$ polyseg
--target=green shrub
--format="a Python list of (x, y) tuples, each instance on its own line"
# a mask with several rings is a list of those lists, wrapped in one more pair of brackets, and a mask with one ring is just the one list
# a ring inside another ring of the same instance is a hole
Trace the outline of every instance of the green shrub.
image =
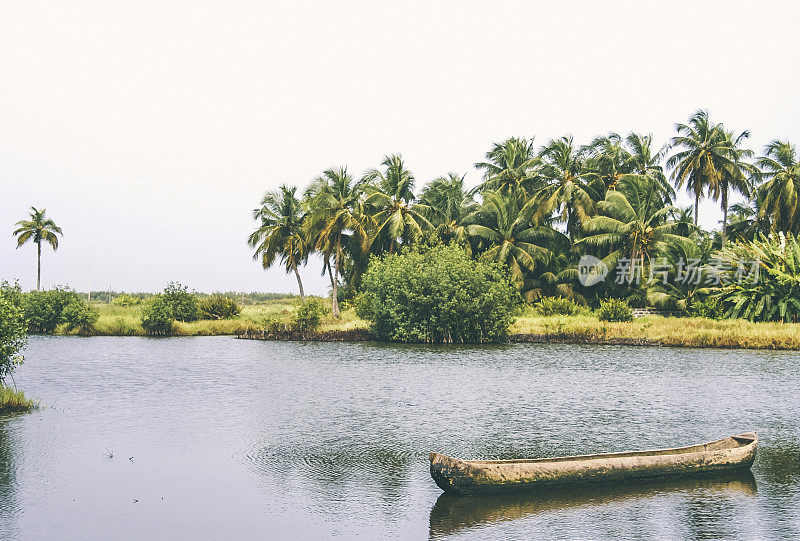
[(237, 302), (232, 298), (219, 294), (216, 294), (203, 298), (198, 301), (198, 309), (200, 319), (227, 319), (235, 317), (240, 313), (241, 309)]
[(518, 296), (505, 271), (494, 263), (474, 261), (465, 251), (455, 246), (439, 246), (424, 252), (415, 250), (374, 259), (370, 264), (362, 282), (362, 292), (356, 303), (359, 316), (371, 322), (372, 332), (381, 340), (440, 343), (476, 343), (501, 341), (506, 338)]
[(66, 324), (68, 333), (77, 329), (79, 334), (89, 334), (99, 317), (99, 311), (95, 308), (90, 306), (81, 299), (74, 300), (65, 306), (62, 312), (62, 319)]
[(156, 294), (143, 302), (141, 312), (141, 323), (143, 328), (147, 334), (159, 336), (167, 336), (172, 334), (174, 318), (171, 306), (167, 302), (164, 294)]
[(543, 316), (564, 315), (578, 315), (585, 312), (585, 308), (580, 306), (571, 300), (559, 297), (544, 297), (534, 305), (534, 310), (539, 314)]
[(138, 305), (142, 302), (141, 298), (131, 295), (127, 294), (123, 294), (113, 299), (112, 303), (121, 306), (133, 306)]
[(64, 308), (71, 303), (78, 302), (84, 302), (77, 293), (67, 288), (58, 287), (47, 291), (32, 291), (23, 295), (22, 305), (29, 332), (42, 333), (53, 333), (58, 325), (64, 322), (63, 315)]
[(631, 307), (624, 300), (618, 299), (612, 299), (601, 302), (598, 312), (598, 317), (600, 321), (615, 322), (619, 322), (632, 321), (633, 317)]
[(188, 292), (188, 287), (184, 286), (177, 282), (170, 282), (164, 290), (163, 297), (164, 302), (169, 306), (173, 319), (184, 322), (191, 322), (196, 321), (199, 317), (198, 302), (196, 296)]
[(33, 291), (22, 295), (22, 306), (27, 324), (27, 332), (44, 333), (53, 333), (60, 324), (66, 323), (68, 331), (77, 330), (81, 333), (89, 333), (99, 316), (98, 311), (90, 306), (79, 294), (72, 290), (62, 287), (57, 287), (47, 291)]
[(687, 309), (686, 314), (691, 317), (699, 317), (718, 320), (723, 318), (724, 314), (724, 310), (716, 298), (707, 298), (703, 300), (695, 299), (689, 305)]
[(293, 324), (294, 328), (302, 332), (314, 332), (319, 326), (323, 318), (328, 312), (327, 306), (322, 299), (315, 297), (309, 297), (295, 311), (293, 317)]
[(22, 295), (18, 284), (10, 285), (4, 280), (0, 286), (0, 387), (5, 378), (10, 375), (14, 368), (23, 362), (23, 358), (20, 352), (25, 346), (27, 341), (26, 328), (26, 323), (22, 306)]

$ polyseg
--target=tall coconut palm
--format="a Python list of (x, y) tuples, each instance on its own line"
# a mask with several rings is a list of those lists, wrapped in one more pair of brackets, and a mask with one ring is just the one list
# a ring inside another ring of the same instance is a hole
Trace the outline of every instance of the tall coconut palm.
[(580, 152), (587, 156), (586, 168), (595, 171), (602, 179), (606, 188), (613, 187), (621, 175), (632, 172), (627, 165), (631, 155), (623, 145), (623, 139), (617, 134), (612, 132), (605, 136), (598, 136), (588, 145), (582, 148)]
[(251, 247), (255, 248), (254, 259), (260, 259), (264, 269), (269, 268), (279, 258), (288, 273), (293, 271), (297, 280), (301, 299), (304, 299), (304, 290), (298, 267), (307, 261), (310, 249), (303, 225), (304, 217), (300, 202), (296, 196), (296, 188), (283, 185), (277, 191), (269, 192), (264, 196), (260, 208), (254, 210), (253, 217), (260, 222), (260, 226), (249, 236), (248, 242)]
[(534, 149), (533, 140), (512, 137), (500, 143), (494, 143), (491, 150), (485, 154), (486, 161), (476, 163), (475, 167), (483, 171), (483, 182), (474, 189), (473, 193), (491, 190), (497, 190), (506, 194), (520, 192), (530, 196), (537, 188), (539, 180), (536, 173), (540, 160)]
[(426, 185), (420, 197), (420, 202), (429, 209), (427, 216), (436, 229), (439, 236), (444, 242), (455, 242), (462, 245), (469, 246), (467, 242), (466, 226), (463, 219), (477, 209), (477, 204), (472, 197), (464, 188), (464, 176), (452, 172), (445, 176), (435, 179)]
[(542, 165), (538, 172), (545, 182), (545, 186), (536, 193), (537, 218), (540, 222), (555, 212), (559, 212), (561, 220), (566, 223), (571, 238), (580, 224), (588, 220), (595, 210), (595, 202), (601, 198), (604, 191), (603, 182), (599, 174), (586, 168), (581, 152), (575, 147), (571, 136), (567, 136), (551, 141), (541, 150)]
[(765, 155), (757, 160), (757, 164), (762, 170), (761, 177), (767, 181), (759, 189), (759, 198), (761, 202), (759, 210), (759, 218), (769, 220), (771, 230), (778, 231), (791, 232), (796, 235), (800, 234), (800, 163), (795, 146), (787, 141), (774, 140), (765, 146)]
[(569, 244), (564, 236), (548, 226), (539, 225), (535, 220), (533, 213), (520, 195), (508, 195), (495, 190), (484, 193), (484, 202), (480, 209), (465, 219), (469, 224), (466, 228), (467, 233), (484, 259), (495, 261), (507, 266), (513, 280), (520, 290), (527, 275), (546, 265), (553, 254), (551, 249), (556, 243), (565, 248)]
[[(671, 148), (678, 149), (667, 161), (667, 165), (672, 171), (672, 178), (679, 189), (685, 184), (689, 192), (695, 196), (695, 225), (697, 225), (700, 198), (707, 192), (716, 199), (722, 199), (723, 213), (727, 214), (728, 198), (730, 189), (736, 189), (747, 193), (747, 176), (752, 168), (742, 160), (751, 152), (741, 148), (741, 144), (750, 134), (746, 131), (736, 136), (726, 130), (722, 124), (715, 124), (711, 122), (707, 111), (699, 110), (692, 115), (687, 124), (676, 124), (677, 135), (671, 140)], [(726, 231), (726, 218), (723, 222), (723, 243)]]
[(578, 247), (586, 247), (602, 256), (602, 260), (608, 269), (614, 269), (623, 258), (627, 258), (628, 264), (623, 270), (627, 273), (628, 282), (632, 282), (637, 274), (641, 275), (644, 269), (639, 266), (640, 261), (646, 268), (652, 258), (660, 252), (668, 249), (671, 244), (682, 241), (682, 237), (674, 234), (675, 223), (665, 221), (672, 207), (665, 206), (659, 189), (651, 179), (642, 175), (622, 175), (615, 190), (609, 190), (604, 200), (597, 205), (598, 215), (589, 220), (584, 226), (586, 236), (574, 244)]
[(625, 144), (628, 154), (625, 164), (626, 173), (631, 173), (649, 177), (655, 181), (657, 186), (663, 191), (665, 202), (671, 204), (675, 197), (675, 190), (665, 175), (661, 164), (663, 157), (663, 150), (653, 152), (652, 144), (652, 135), (643, 135), (632, 132), (625, 139)]
[(393, 253), (398, 242), (408, 243), (420, 236), (425, 229), (432, 229), (432, 225), (424, 216), (428, 209), (421, 205), (411, 206), (415, 198), (413, 191), (416, 180), (411, 171), (407, 169), (400, 155), (387, 155), (382, 162), (383, 170), (375, 169), (368, 171), (363, 178), (367, 195), (365, 206), (370, 213), (370, 217), (373, 222), (373, 229), (370, 241), (371, 252), (375, 253), (387, 248), (389, 253)]
[(724, 149), (719, 148), (720, 144), (717, 127), (711, 122), (707, 111), (698, 110), (690, 118), (688, 124), (678, 123), (674, 126), (678, 135), (672, 138), (669, 147), (679, 149), (667, 159), (667, 167), (673, 170), (671, 176), (678, 189), (685, 185), (687, 192), (693, 195), (695, 199), (694, 223), (698, 225), (699, 203), (712, 176), (718, 175), (718, 156), (724, 153)]
[(755, 176), (758, 170), (752, 165), (743, 160), (752, 156), (752, 151), (742, 147), (742, 142), (749, 137), (749, 132), (745, 131), (737, 135), (732, 132), (725, 130), (723, 126), (719, 124), (720, 138), (726, 151), (720, 162), (719, 175), (710, 177), (707, 188), (710, 197), (720, 200), (723, 213), (722, 230), (722, 244), (726, 242), (730, 191), (734, 190), (746, 196), (751, 194), (751, 183), (750, 178)]
[(32, 206), (29, 215), (30, 220), (21, 220), (15, 224), (20, 227), (14, 231), (13, 235), (17, 237), (17, 249), (29, 241), (36, 243), (37, 247), (37, 291), (40, 290), (41, 278), (41, 247), (42, 241), (46, 242), (51, 245), (54, 252), (58, 247), (58, 239), (57, 235), (63, 235), (61, 228), (56, 225), (53, 220), (46, 217), (46, 209), (39, 210)]
[(341, 273), (344, 254), (344, 246), (357, 245), (352, 247), (356, 250), (362, 247), (367, 237), (365, 226), (366, 219), (363, 213), (361, 198), (363, 194), (362, 186), (347, 171), (346, 166), (336, 169), (326, 169), (320, 177), (316, 178), (307, 192), (307, 197), (309, 210), (305, 224), (307, 236), (313, 240), (315, 248), (325, 255), (327, 261), (332, 255), (334, 262), (334, 270), (331, 278), (332, 294), (332, 315), (337, 318), (340, 314), (338, 303), (338, 281)]

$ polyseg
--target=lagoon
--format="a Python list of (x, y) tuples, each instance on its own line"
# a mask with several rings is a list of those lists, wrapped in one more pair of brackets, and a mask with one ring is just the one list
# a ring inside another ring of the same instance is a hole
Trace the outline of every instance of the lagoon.
[[(0, 539), (78, 538), (87, 539), (353, 538), (521, 539), (556, 538), (798, 537), (800, 523), (800, 353), (790, 352), (551, 344), (439, 347), (358, 343), (272, 342), (237, 340), (231, 337), (150, 338), (31, 336), (25, 364), (15, 372), (16, 384), (30, 397), (40, 398), (45, 408), (34, 413), (0, 417)], [(521, 458), (687, 445), (753, 429), (763, 440), (751, 475), (720, 479), (651, 482), (641, 485), (566, 490), (521, 497), (459, 499), (443, 496), (428, 475), (428, 452), (434, 450), (465, 458)]]

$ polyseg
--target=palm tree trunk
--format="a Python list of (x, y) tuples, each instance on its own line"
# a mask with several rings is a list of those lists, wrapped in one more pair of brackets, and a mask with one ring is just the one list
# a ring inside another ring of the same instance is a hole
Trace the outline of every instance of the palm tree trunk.
[(337, 242), (335, 260), (335, 265), (334, 278), (332, 286), (332, 315), (337, 318), (340, 317), (340, 312), (338, 304), (338, 280), (341, 256), (341, 230), (337, 236)]
[(699, 194), (695, 194), (694, 225), (696, 226), (698, 225), (698, 221), (699, 203)]
[(723, 217), (722, 232), (722, 245), (726, 244), (727, 232), (727, 226), (728, 204), (728, 196), (727, 189), (724, 189), (721, 194), (722, 202)]
[(332, 266), (328, 261), (326, 265), (327, 269), (330, 283), (331, 283), (331, 290), (333, 289), (334, 279), (333, 275)]
[(294, 268), (293, 269), (298, 283), (300, 296), (302, 301), (304, 298), (304, 291), (300, 275), (296, 265), (292, 267)]
[(40, 291), (41, 267), (41, 240), (37, 242), (37, 291)]

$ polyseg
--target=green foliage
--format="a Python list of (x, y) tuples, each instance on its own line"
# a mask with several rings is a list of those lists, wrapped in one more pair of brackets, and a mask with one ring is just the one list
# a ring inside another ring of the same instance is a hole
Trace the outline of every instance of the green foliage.
[(707, 298), (702, 300), (698, 299), (693, 300), (689, 305), (686, 314), (691, 317), (699, 317), (718, 320), (723, 318), (724, 314), (723, 308), (716, 298)]
[(53, 333), (57, 326), (65, 322), (64, 311), (68, 305), (77, 305), (68, 312), (76, 317), (80, 309), (76, 307), (87, 303), (73, 290), (61, 286), (47, 291), (34, 291), (24, 294), (22, 298), (22, 305), (29, 332), (40, 333)]
[(127, 294), (123, 294), (114, 298), (112, 302), (120, 306), (132, 306), (139, 305), (143, 300), (139, 297)]
[(38, 408), (38, 401), (26, 398), (22, 391), (18, 391), (2, 385), (0, 383), (0, 414), (15, 412), (23, 412)]
[(229, 319), (235, 317), (240, 313), (241, 309), (237, 302), (232, 298), (219, 294), (214, 294), (203, 298), (198, 301), (198, 309), (200, 319)]
[(600, 321), (613, 322), (617, 322), (632, 321), (633, 317), (631, 308), (624, 300), (618, 299), (609, 299), (609, 300), (602, 302), (598, 311), (598, 317)]
[(20, 352), (26, 345), (26, 324), (22, 307), (22, 295), (19, 287), (16, 283), (12, 286), (4, 280), (0, 286), (0, 384), (1, 386), (6, 376), (10, 375), (14, 368), (23, 362), (23, 358)]
[(586, 309), (569, 299), (558, 297), (544, 297), (533, 306), (536, 312), (542, 316), (565, 315), (578, 315), (584, 313)]
[(453, 246), (441, 246), (425, 252), (412, 250), (402, 254), (389, 255), (372, 261), (363, 279), (362, 294), (358, 301), (358, 314), (371, 322), (373, 331), (379, 339), (409, 342), (454, 343), (477, 343), (502, 341), (506, 337), (518, 296), (507, 275), (498, 264), (473, 261), (463, 249)]
[(173, 319), (178, 321), (189, 322), (195, 321), (199, 318), (198, 301), (195, 295), (188, 292), (188, 286), (182, 286), (177, 282), (169, 282), (163, 293), (163, 299), (169, 308)]
[(328, 310), (323, 300), (317, 297), (309, 297), (295, 310), (293, 317), (293, 324), (294, 328), (302, 332), (313, 332), (319, 327)]
[(141, 314), (141, 324), (147, 334), (159, 336), (167, 336), (172, 334), (174, 318), (173, 311), (164, 294), (157, 294), (147, 299), (142, 303)]
[[(800, 321), (800, 245), (797, 238), (791, 234), (778, 233), (752, 241), (744, 241), (726, 245), (719, 253), (720, 261), (729, 264), (722, 277), (725, 286), (720, 289), (716, 296), (725, 310), (725, 318), (743, 318), (752, 321), (776, 321), (791, 322)], [(753, 261), (758, 262), (759, 271), (757, 279), (740, 279), (740, 265), (746, 265)]]
[(99, 317), (99, 312), (96, 308), (92, 307), (80, 298), (73, 300), (65, 306), (62, 312), (62, 319), (66, 324), (68, 333), (77, 329), (79, 334), (89, 334)]

